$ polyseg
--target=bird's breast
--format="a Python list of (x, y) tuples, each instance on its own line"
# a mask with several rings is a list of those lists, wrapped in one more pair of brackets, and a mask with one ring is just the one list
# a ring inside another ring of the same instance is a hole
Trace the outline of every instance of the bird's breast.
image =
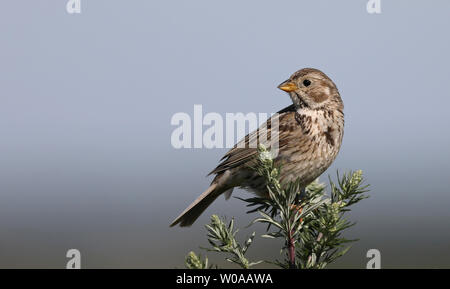
[(281, 179), (284, 183), (300, 179), (303, 185), (307, 185), (318, 177), (329, 167), (336, 157), (340, 149), (343, 131), (341, 127), (333, 125), (322, 125), (320, 121), (315, 122), (312, 118), (312, 124), (306, 127), (307, 132), (295, 138), (291, 138), (289, 142), (286, 142), (284, 146), (280, 147), (280, 151), (278, 157), (274, 160), (277, 164), (282, 166), (281, 175)]

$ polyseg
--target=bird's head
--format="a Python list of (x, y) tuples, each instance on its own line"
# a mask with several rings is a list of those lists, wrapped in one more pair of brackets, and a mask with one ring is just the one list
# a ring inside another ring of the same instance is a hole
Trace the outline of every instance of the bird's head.
[(296, 72), (287, 80), (279, 85), (278, 88), (288, 93), (297, 109), (310, 109), (315, 110), (335, 108), (339, 109), (343, 109), (343, 104), (337, 88), (331, 79), (325, 74), (319, 70), (310, 68), (305, 68)]

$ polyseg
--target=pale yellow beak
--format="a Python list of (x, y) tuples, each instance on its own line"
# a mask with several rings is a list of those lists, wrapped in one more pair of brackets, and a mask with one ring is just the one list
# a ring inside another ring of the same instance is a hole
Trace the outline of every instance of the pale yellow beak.
[(288, 82), (284, 82), (277, 87), (282, 90), (287, 92), (291, 92), (297, 90), (298, 88), (298, 87), (295, 83), (287, 81)]

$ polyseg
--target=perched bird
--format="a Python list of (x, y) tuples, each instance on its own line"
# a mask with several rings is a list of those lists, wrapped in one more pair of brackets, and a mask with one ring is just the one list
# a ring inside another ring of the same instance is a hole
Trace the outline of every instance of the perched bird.
[[(251, 169), (251, 164), (255, 162), (258, 152), (256, 146), (250, 147), (250, 142), (256, 140), (259, 131), (265, 129), (270, 135), (275, 130), (270, 123), (278, 123), (278, 153), (274, 159), (274, 164), (282, 166), (280, 178), (281, 183), (299, 180), (301, 189), (305, 187), (319, 176), (329, 167), (336, 157), (340, 149), (343, 137), (344, 122), (343, 103), (337, 88), (329, 77), (317, 69), (305, 68), (296, 72), (286, 81), (280, 84), (278, 88), (288, 93), (293, 103), (276, 114), (257, 130), (249, 134), (230, 150), (226, 153), (221, 162), (210, 174), (216, 175), (209, 188), (203, 193), (172, 222), (171, 226), (179, 225), (183, 227), (192, 225), (202, 213), (219, 195), (224, 194), (228, 199), (234, 187), (239, 187), (251, 191), (262, 197), (268, 197), (268, 193), (264, 179)], [(278, 122), (273, 122), (275, 116)], [(266, 141), (265, 145), (270, 144)]]

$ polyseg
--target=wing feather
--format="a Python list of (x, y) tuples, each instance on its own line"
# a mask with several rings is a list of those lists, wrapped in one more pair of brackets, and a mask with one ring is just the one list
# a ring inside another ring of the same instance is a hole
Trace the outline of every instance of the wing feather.
[[(257, 149), (255, 144), (262, 144), (268, 148), (270, 148), (270, 143), (272, 116), (263, 124), (256, 130), (250, 133), (239, 142), (223, 156), (222, 161), (215, 169), (208, 174), (208, 175), (221, 173), (227, 170), (241, 165), (250, 161), (255, 157), (257, 153)], [(294, 105), (291, 105), (279, 111), (274, 117), (281, 117), (285, 114), (291, 114), (295, 113), (295, 109)], [(267, 129), (267, 139), (260, 141), (259, 138), (259, 132), (264, 130)], [(282, 139), (281, 134), (279, 139)]]

